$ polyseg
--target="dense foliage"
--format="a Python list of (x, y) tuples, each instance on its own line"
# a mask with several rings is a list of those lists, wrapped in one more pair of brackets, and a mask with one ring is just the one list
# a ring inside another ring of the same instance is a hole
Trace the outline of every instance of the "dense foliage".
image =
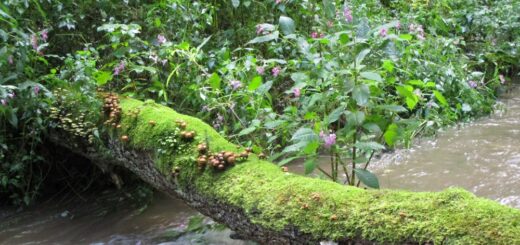
[[(40, 147), (49, 129), (65, 127), (94, 142), (103, 128), (94, 124), (99, 122), (99, 91), (111, 91), (143, 100), (150, 99), (203, 119), (237, 142), (252, 146), (255, 152), (266, 152), (281, 165), (303, 157), (306, 172), (311, 173), (317, 168), (326, 176), (338, 182), (340, 170), (344, 172), (350, 185), (358, 184), (356, 177), (369, 187), (378, 187), (377, 179), (366, 168), (375, 152), (398, 145), (408, 146), (416, 135), (433, 133), (435, 128), (491, 112), (496, 95), (518, 72), (520, 36), (520, 5), (514, 0), (382, 0), (320, 1), (298, 0), (231, 0), (209, 1), (172, 0), (152, 1), (64, 1), (44, 0), (28, 1), (8, 0), (0, 4), (0, 133), (0, 196), (28, 204), (35, 197), (45, 176)], [(331, 172), (318, 168), (318, 157), (330, 154)], [(64, 115), (56, 115), (56, 106), (65, 103), (78, 110)]]

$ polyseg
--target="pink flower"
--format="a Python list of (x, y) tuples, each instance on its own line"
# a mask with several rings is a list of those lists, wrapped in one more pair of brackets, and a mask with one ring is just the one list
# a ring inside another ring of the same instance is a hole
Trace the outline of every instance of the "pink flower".
[(346, 5), (343, 11), (343, 14), (345, 18), (346, 21), (348, 22), (352, 22), (353, 18), (352, 13), (349, 7), (347, 6)]
[(326, 134), (322, 131), (321, 130), (319, 137), (324, 141), (324, 145), (326, 148), (330, 148), (332, 145), (336, 143), (336, 134), (332, 133), (328, 134)]
[(122, 61), (115, 67), (114, 68), (113, 74), (115, 75), (118, 75), (123, 71), (125, 67), (125, 63)]
[(9, 58), (7, 59), (9, 64), (12, 65), (14, 63), (13, 56), (11, 55), (7, 57)]
[(15, 93), (13, 91), (12, 93), (8, 93), (7, 96), (8, 97), (12, 99), (15, 97)]
[(382, 28), (379, 33), (380, 36), (382, 37), (386, 37), (388, 33), (387, 34), (387, 29), (386, 28)]
[(232, 80), (231, 79), (230, 84), (233, 89), (234, 90), (235, 90), (241, 87), (242, 85), (240, 81), (238, 80)]
[(415, 32), (416, 27), (415, 24), (413, 24), (413, 23), (409, 25), (409, 32)]
[(395, 25), (396, 29), (400, 29), (401, 27), (401, 25), (400, 21), (397, 21), (396, 26)]
[(32, 35), (31, 36), (31, 42), (33, 49), (37, 51), (38, 49), (38, 39), (36, 35), (34, 34)]
[(312, 32), (311, 34), (311, 38), (315, 38), (314, 39), (318, 37), (318, 33), (316, 32)]
[(6, 106), (7, 105), (7, 101), (5, 99), (1, 99), (0, 101), (2, 105)]
[(320, 33), (319, 37), (322, 38), (326, 37), (325, 36), (325, 34), (324, 33)]
[(281, 71), (281, 67), (279, 66), (275, 66), (277, 67), (272, 68), (272, 75), (275, 77), (277, 77)]
[(470, 80), (469, 82), (468, 80), (468, 84), (471, 88), (475, 88), (479, 85), (474, 81)]
[(164, 35), (160, 34), (158, 34), (157, 37), (157, 41), (159, 45), (161, 45), (165, 43), (166, 43), (167, 40), (166, 39)]
[(44, 42), (46, 42), (48, 38), (48, 32), (47, 30), (43, 30), (41, 33), (41, 37)]
[(161, 59), (161, 63), (164, 67), (168, 61), (167, 59), (163, 59), (162, 61)]
[(38, 95), (40, 90), (40, 86), (39, 85), (35, 85), (37, 86), (34, 86), (34, 91), (35, 95)]
[(265, 68), (262, 66), (257, 66), (256, 69), (257, 73), (261, 75), (264, 75), (265, 71)]
[(281, 0), (276, 0), (275, 3), (275, 4), (279, 4), (283, 1)]
[(505, 84), (506, 81), (504, 75), (500, 74), (499, 77), (499, 81), (500, 79), (501, 84)]
[(301, 93), (301, 89), (299, 88), (293, 88), (292, 93), (293, 91), (294, 97), (298, 98), (299, 96), (300, 98)]

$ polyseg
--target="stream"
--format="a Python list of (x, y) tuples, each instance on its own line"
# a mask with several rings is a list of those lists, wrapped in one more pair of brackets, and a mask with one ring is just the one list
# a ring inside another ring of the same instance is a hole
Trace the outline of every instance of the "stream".
[[(370, 168), (378, 175), (382, 188), (402, 189), (416, 191), (437, 191), (454, 186), (461, 187), (482, 197), (486, 197), (516, 208), (520, 208), (520, 96), (520, 86), (509, 92), (497, 103), (505, 108), (488, 117), (479, 119), (471, 123), (443, 130), (434, 139), (420, 140), (410, 149), (397, 150), (391, 154), (385, 154), (372, 162)], [(48, 202), (21, 212), (0, 208), (0, 244), (170, 244), (230, 244), (235, 245), (255, 244), (250, 242), (233, 240), (229, 238), (231, 231), (227, 229), (208, 229), (186, 232), (190, 218), (198, 214), (178, 200), (157, 193), (147, 208), (143, 209), (135, 205), (123, 194), (100, 193), (101, 198), (88, 202), (77, 200), (65, 202)], [(304, 172), (300, 164), (290, 166), (291, 171)], [(211, 225), (212, 221), (204, 218), (204, 225)], [(329, 163), (323, 161), (324, 167)]]

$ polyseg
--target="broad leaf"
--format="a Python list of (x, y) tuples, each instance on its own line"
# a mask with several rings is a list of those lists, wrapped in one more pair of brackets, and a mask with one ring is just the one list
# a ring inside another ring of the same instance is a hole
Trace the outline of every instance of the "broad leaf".
[(239, 136), (241, 136), (249, 134), (256, 130), (256, 127), (249, 127), (247, 128), (246, 128), (240, 131), (238, 135)]
[(360, 73), (361, 77), (362, 77), (366, 79), (375, 81), (380, 82), (384, 81), (383, 80), (381, 76), (377, 73), (373, 72), (362, 72)]
[(295, 31), (295, 25), (294, 20), (286, 16), (280, 16), (279, 21), (280, 28), (284, 35), (289, 35), (294, 33)]
[(390, 124), (384, 134), (384, 138), (386, 143), (390, 146), (393, 146), (395, 143), (397, 139), (398, 134), (397, 130), (398, 128), (396, 124)]
[(219, 89), (221, 84), (221, 80), (220, 76), (217, 73), (213, 73), (209, 79), (210, 86), (215, 90)]
[(402, 106), (398, 105), (379, 105), (378, 108), (392, 112), (397, 113), (403, 112), (407, 112), (407, 109)]
[(304, 141), (308, 142), (319, 139), (318, 138), (318, 137), (314, 131), (310, 128), (308, 128), (302, 127), (295, 132), (291, 139), (291, 141)]
[(365, 84), (361, 84), (356, 86), (355, 86), (352, 92), (352, 95), (353, 97), (356, 101), (359, 106), (365, 106), (368, 102), (370, 96), (370, 92), (369, 87)]
[(363, 184), (371, 188), (378, 189), (380, 188), (379, 182), (377, 176), (371, 172), (369, 171), (357, 168), (355, 168), (354, 171), (355, 173)]

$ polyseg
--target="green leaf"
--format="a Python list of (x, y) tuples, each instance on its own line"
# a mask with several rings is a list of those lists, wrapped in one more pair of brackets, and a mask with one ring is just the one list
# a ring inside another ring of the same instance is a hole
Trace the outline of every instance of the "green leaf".
[(332, 1), (330, 0), (323, 0), (323, 6), (324, 14), (327, 18), (328, 19), (332, 19), (335, 17), (336, 13), (335, 7)]
[(112, 79), (112, 75), (110, 72), (104, 71), (98, 71), (93, 74), (94, 79), (95, 79), (98, 86), (102, 86), (106, 84), (106, 83)]
[(368, 187), (376, 189), (379, 189), (380, 187), (378, 179), (376, 175), (371, 172), (367, 170), (356, 168), (355, 167), (354, 171), (356, 175), (362, 183)]
[(356, 86), (355, 86), (352, 92), (352, 95), (355, 100), (356, 100), (357, 104), (357, 105), (362, 106), (366, 105), (368, 103), (370, 95), (370, 91), (368, 86), (365, 84), (361, 84)]
[(316, 163), (315, 159), (309, 159), (305, 161), (304, 164), (305, 173), (306, 175), (312, 173), (315, 169), (317, 167), (317, 163)]
[(328, 115), (327, 119), (328, 123), (332, 123), (337, 121), (343, 114), (345, 110), (344, 107), (338, 107)]
[(215, 90), (220, 89), (221, 83), (221, 79), (217, 73), (213, 73), (209, 79), (210, 86)]
[(441, 104), (441, 105), (445, 106), (449, 106), (449, 105), (446, 99), (442, 94), (442, 93), (436, 90), (433, 91), (435, 97)]
[(254, 91), (255, 90), (262, 85), (262, 77), (260, 76), (255, 76), (251, 81), (248, 86), (248, 90), (250, 91)]
[(309, 128), (301, 127), (303, 128), (299, 128), (294, 134), (291, 139), (291, 141), (304, 141), (308, 142), (319, 139), (318, 138), (318, 137), (314, 131), (310, 128)]
[(377, 73), (373, 72), (362, 72), (361, 71), (360, 76), (366, 79), (375, 81), (380, 82), (384, 81), (383, 80), (381, 76)]
[(304, 83), (308, 82), (309, 79), (308, 75), (302, 72), (298, 72), (296, 73), (292, 73), (291, 75), (291, 79), (297, 83)]
[(408, 110), (402, 106), (398, 105), (379, 105), (378, 108), (392, 112), (397, 113), (403, 112), (407, 112)]
[(347, 33), (341, 33), (339, 36), (339, 40), (341, 44), (345, 44), (349, 42), (350, 39)]
[(356, 62), (358, 65), (361, 64), (361, 63), (371, 50), (369, 49), (365, 49), (363, 50), (358, 54), (356, 58)]
[(279, 32), (277, 31), (274, 32), (267, 35), (257, 37), (247, 43), (247, 44), (251, 44), (267, 42), (277, 39), (278, 39), (279, 35)]
[(397, 125), (393, 123), (394, 124), (389, 125), (387, 129), (384, 134), (384, 138), (386, 143), (390, 146), (394, 146), (395, 143), (397, 139), (398, 134), (397, 129), (398, 129)]
[(382, 67), (389, 72), (393, 72), (394, 68), (394, 63), (390, 60), (384, 60), (383, 63)]
[(249, 127), (247, 128), (246, 128), (240, 131), (238, 135), (239, 136), (241, 136), (249, 134), (256, 130), (256, 127)]
[(288, 163), (300, 157), (298, 156), (293, 156), (295, 157), (290, 157), (286, 158), (279, 162), (278, 163), (277, 165), (279, 166), (283, 166)]
[(419, 100), (419, 98), (411, 91), (413, 91), (413, 87), (408, 85), (403, 85), (405, 86), (397, 86), (396, 89), (397, 91), (401, 96), (405, 98), (405, 101), (407, 105), (410, 110), (414, 109), (417, 104)]
[(315, 140), (307, 144), (303, 150), (303, 152), (307, 155), (315, 154), (320, 145), (319, 141)]
[(274, 129), (278, 127), (284, 123), (286, 122), (283, 120), (276, 120), (274, 121), (270, 121), (265, 123), (264, 126), (265, 128), (270, 129)]
[(309, 142), (307, 141), (299, 141), (298, 143), (291, 145), (288, 146), (284, 148), (283, 152), (285, 153), (292, 152), (296, 152), (300, 151), (305, 147), (306, 147)]
[(240, 0), (231, 0), (232, 4), (234, 8), (238, 8), (240, 4)]
[(284, 16), (280, 16), (279, 21), (280, 28), (284, 35), (289, 35), (294, 33), (295, 31), (295, 25), (294, 21), (290, 17)]
[(401, 34), (400, 36), (399, 34), (399, 39), (403, 40), (408, 41), (412, 40), (413, 36), (410, 34)]
[(365, 116), (364, 112), (360, 111), (355, 111), (357, 112), (352, 112), (347, 114), (347, 122), (352, 124), (356, 126), (358, 126), (362, 125), (365, 119)]

